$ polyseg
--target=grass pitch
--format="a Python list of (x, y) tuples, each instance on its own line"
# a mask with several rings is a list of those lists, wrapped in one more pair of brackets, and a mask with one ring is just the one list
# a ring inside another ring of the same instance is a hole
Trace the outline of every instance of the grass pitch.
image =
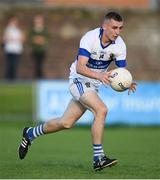
[(16, 82), (15, 83), (3, 82), (3, 84), (0, 80), (0, 120), (8, 120), (12, 119), (13, 120), (32, 119), (32, 115), (33, 109), (32, 104), (33, 106), (33, 84), (30, 82), (26, 83)]
[(133, 128), (109, 127), (105, 129), (104, 148), (111, 158), (114, 157), (118, 159), (119, 163), (114, 167), (105, 169), (99, 172), (94, 172), (92, 169), (92, 154), (93, 154), (91, 141), (90, 128), (73, 127), (73, 129), (59, 132), (55, 134), (51, 134), (40, 137), (33, 143), (25, 159), (20, 161), (18, 158), (17, 149), (21, 140), (21, 132), (23, 127), (27, 125), (31, 125), (31, 122), (20, 122), (10, 121), (4, 122), (0, 121), (0, 178), (18, 178), (22, 179), (29, 178), (48, 179), (50, 178), (55, 179), (61, 178), (65, 179), (72, 178), (82, 178), (103, 179), (112, 178), (116, 179), (118, 178), (129, 179), (138, 178), (142, 179), (147, 178), (160, 178), (160, 145), (159, 141), (160, 135), (160, 128)]

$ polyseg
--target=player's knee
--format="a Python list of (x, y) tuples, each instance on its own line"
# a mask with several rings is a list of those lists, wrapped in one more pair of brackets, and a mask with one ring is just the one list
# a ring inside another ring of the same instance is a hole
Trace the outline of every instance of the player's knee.
[(104, 107), (101, 107), (98, 109), (97, 116), (100, 116), (102, 118), (100, 119), (105, 119), (105, 118), (107, 114), (108, 110), (106, 106), (102, 106)]
[(64, 129), (68, 129), (72, 128), (73, 124), (69, 123), (69, 122), (64, 121), (63, 120), (62, 125)]

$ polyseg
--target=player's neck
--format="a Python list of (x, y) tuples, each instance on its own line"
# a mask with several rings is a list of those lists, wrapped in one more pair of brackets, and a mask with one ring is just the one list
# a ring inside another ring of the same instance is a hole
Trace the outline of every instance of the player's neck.
[(110, 39), (104, 35), (104, 32), (102, 35), (102, 40), (101, 38), (102, 43), (104, 46), (110, 43), (111, 43)]

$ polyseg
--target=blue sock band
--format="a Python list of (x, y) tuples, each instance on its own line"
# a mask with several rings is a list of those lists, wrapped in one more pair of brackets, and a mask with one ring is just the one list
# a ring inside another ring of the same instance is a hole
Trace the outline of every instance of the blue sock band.
[(98, 157), (102, 154), (104, 154), (104, 152), (101, 144), (93, 144), (94, 156), (94, 161), (98, 160)]
[(32, 127), (27, 130), (27, 133), (30, 141), (32, 141), (39, 136), (45, 134), (43, 130), (43, 125), (42, 124), (38, 126), (33, 128)]

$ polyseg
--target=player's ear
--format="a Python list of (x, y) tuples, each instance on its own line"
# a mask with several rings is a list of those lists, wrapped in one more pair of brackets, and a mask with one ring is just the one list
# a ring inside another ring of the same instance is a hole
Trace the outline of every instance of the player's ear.
[(107, 25), (108, 25), (107, 21), (104, 21), (102, 25), (102, 27), (105, 31), (107, 29)]
[(106, 30), (104, 29), (106, 29), (105, 24), (104, 22), (102, 25), (102, 29)]

